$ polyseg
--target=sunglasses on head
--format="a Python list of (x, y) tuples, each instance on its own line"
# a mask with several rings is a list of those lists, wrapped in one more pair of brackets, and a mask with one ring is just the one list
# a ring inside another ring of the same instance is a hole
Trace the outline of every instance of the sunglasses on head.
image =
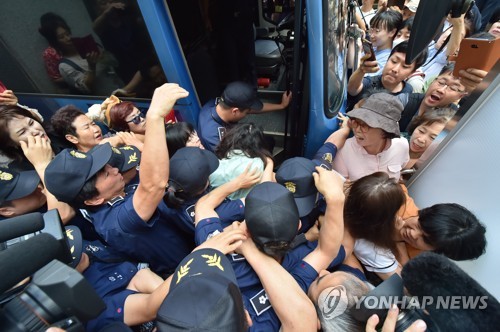
[(139, 124), (143, 121), (144, 117), (142, 114), (143, 113), (140, 113), (136, 115), (130, 120), (125, 122), (130, 123)]

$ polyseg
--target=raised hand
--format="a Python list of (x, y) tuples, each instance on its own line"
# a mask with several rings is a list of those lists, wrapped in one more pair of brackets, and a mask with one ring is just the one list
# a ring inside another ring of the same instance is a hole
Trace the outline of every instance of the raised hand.
[(316, 167), (317, 173), (313, 173), (315, 184), (319, 192), (325, 196), (325, 199), (332, 197), (344, 197), (343, 186), (344, 180), (337, 172), (333, 171), (329, 171), (324, 169), (320, 167)]
[(170, 113), (177, 100), (188, 96), (189, 92), (181, 87), (177, 84), (173, 83), (167, 83), (155, 89), (149, 109), (147, 113), (147, 117), (159, 117), (163, 119), (166, 116)]

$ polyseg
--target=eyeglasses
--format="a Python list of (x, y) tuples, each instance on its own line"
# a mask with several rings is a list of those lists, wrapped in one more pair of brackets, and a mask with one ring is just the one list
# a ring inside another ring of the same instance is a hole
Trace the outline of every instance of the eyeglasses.
[(460, 86), (456, 84), (452, 85), (449, 84), (446, 80), (442, 79), (436, 79), (434, 82), (440, 87), (446, 87), (452, 91), (454, 92), (463, 93), (466, 91), (461, 89), (460, 90)]
[(136, 115), (130, 120), (125, 122), (128, 123), (133, 123), (137, 125), (141, 123), (144, 119), (144, 115), (143, 117), (142, 113), (140, 113)]
[(350, 119), (351, 123), (351, 127), (356, 130), (359, 126), (360, 131), (364, 133), (368, 132), (371, 127), (369, 126), (365, 123), (360, 120), (352, 118)]

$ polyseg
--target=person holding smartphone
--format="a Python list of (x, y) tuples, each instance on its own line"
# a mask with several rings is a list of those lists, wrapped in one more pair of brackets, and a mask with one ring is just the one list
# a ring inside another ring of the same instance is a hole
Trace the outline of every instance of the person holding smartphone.
[(387, 92), (393, 95), (398, 95), (404, 93), (410, 94), (413, 90), (412, 86), (404, 81), (421, 66), (425, 61), (427, 57), (427, 51), (422, 53), (409, 65), (405, 64), (405, 60), (408, 47), (408, 42), (405, 41), (395, 46), (391, 52), (389, 58), (382, 71), (382, 75), (372, 76), (364, 76), (368, 73), (374, 73), (379, 71), (379, 66), (376, 61), (370, 61), (368, 54), (361, 58), (361, 64), (357, 70), (353, 73), (349, 79), (347, 88), (348, 94), (348, 111), (352, 110), (357, 103), (364, 97), (375, 91), (380, 92)]
[(116, 61), (109, 53), (104, 50), (99, 48), (91, 35), (81, 38), (73, 38), (69, 26), (62, 17), (53, 13), (47, 13), (41, 16), (41, 26), (38, 31), (46, 38), (50, 45), (57, 51), (60, 56), (59, 62), (55, 61), (57, 65), (59, 73), (73, 93), (84, 94), (111, 95), (120, 89), (121, 95), (130, 95), (140, 81), (132, 79), (126, 86), (117, 75), (115, 69), (118, 65)]

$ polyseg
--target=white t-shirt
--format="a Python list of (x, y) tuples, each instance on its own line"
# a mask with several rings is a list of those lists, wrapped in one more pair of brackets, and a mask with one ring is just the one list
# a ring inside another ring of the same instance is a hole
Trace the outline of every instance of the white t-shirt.
[(353, 252), (358, 259), (363, 265), (367, 271), (373, 272), (384, 273), (390, 273), (395, 271), (398, 267), (398, 263), (395, 257), (390, 250), (378, 247), (373, 243), (369, 241), (362, 239), (356, 239)]
[(361, 17), (363, 20), (363, 16), (366, 23), (365, 23), (368, 30), (370, 26), (370, 22), (373, 17), (377, 13), (376, 10), (372, 9), (367, 12), (362, 12), (360, 7), (356, 7), (356, 11)]

